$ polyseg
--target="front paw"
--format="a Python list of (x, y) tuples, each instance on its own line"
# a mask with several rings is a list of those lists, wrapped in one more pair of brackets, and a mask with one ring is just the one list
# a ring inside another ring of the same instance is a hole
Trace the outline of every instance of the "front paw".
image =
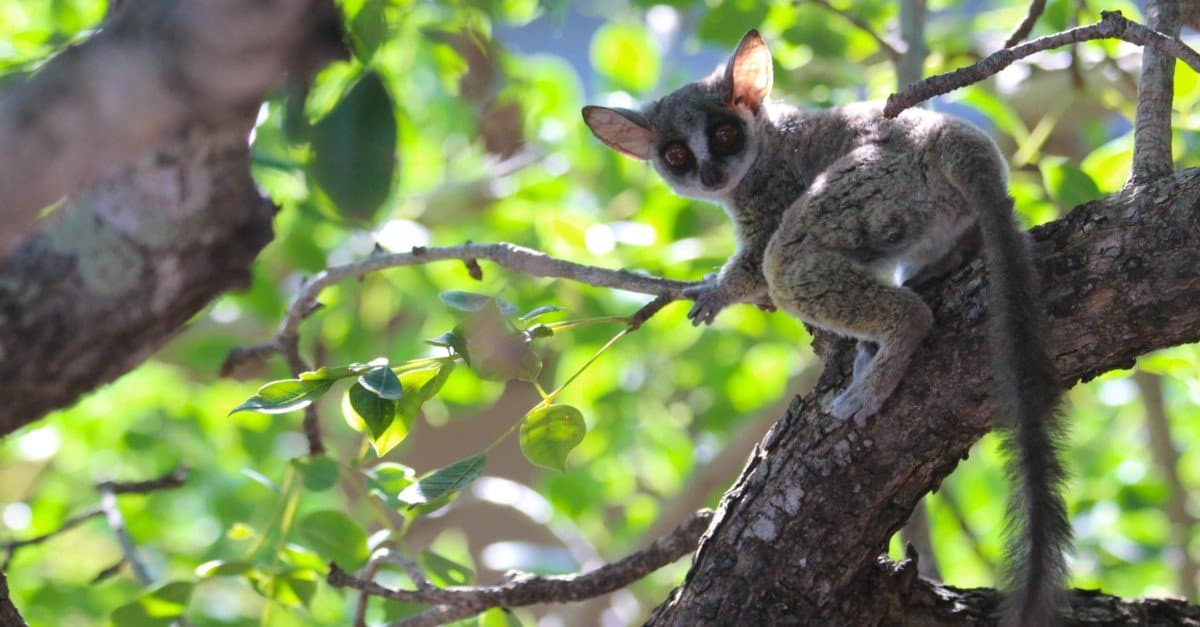
[(684, 290), (684, 295), (696, 301), (688, 314), (688, 318), (692, 321), (693, 326), (704, 324), (708, 325), (712, 323), (719, 312), (732, 303), (732, 297), (716, 283), (715, 279), (706, 277), (705, 281), (701, 285)]

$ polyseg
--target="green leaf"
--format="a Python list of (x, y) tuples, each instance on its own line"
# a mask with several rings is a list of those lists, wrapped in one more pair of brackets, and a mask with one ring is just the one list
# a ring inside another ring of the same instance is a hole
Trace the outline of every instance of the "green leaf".
[(252, 411), (265, 414), (283, 413), (306, 407), (330, 388), (332, 382), (325, 380), (286, 379), (268, 383), (260, 387), (256, 395), (231, 410), (230, 415), (242, 411)]
[(565, 472), (567, 456), (582, 440), (586, 432), (586, 424), (581, 413), (577, 408), (567, 405), (551, 405), (535, 408), (526, 415), (521, 425), (519, 437), (521, 450), (529, 461), (539, 466)]
[(207, 578), (222, 576), (234, 576), (243, 575), (254, 569), (255, 565), (251, 562), (237, 561), (212, 560), (204, 563), (196, 567), (195, 573), (198, 577)]
[(176, 581), (160, 586), (143, 594), (133, 601), (115, 609), (111, 616), (113, 624), (125, 627), (167, 627), (184, 614), (194, 587), (194, 582)]
[(376, 465), (365, 472), (364, 477), (370, 492), (392, 507), (397, 507), (402, 504), (395, 496), (416, 481), (416, 472), (411, 468), (398, 463), (385, 462)]
[(434, 338), (424, 339), (424, 343), (435, 346), (449, 348), (453, 348), (457, 340), (457, 336), (453, 331), (449, 331)]
[(248, 573), (247, 578), (254, 590), (264, 597), (286, 606), (296, 608), (308, 606), (317, 589), (318, 574), (309, 568), (297, 568), (275, 573), (269, 573), (257, 570)]
[(311, 130), (313, 158), (309, 166), (312, 178), (345, 216), (354, 220), (366, 221), (372, 218), (390, 193), (397, 163), (397, 124), (393, 102), (379, 74), (367, 70), (328, 114), (314, 124)]
[(495, 302), (500, 312), (506, 316), (515, 315), (519, 310), (515, 305), (504, 299), (484, 294), (464, 291), (452, 290), (440, 293), (439, 298), (446, 304), (455, 309), (466, 312), (476, 312), (482, 309), (491, 302)]
[(660, 61), (656, 43), (644, 27), (634, 24), (609, 23), (600, 27), (592, 38), (590, 49), (590, 57), (592, 64), (600, 74), (621, 88), (633, 91), (645, 91), (654, 86), (658, 80)]
[(1045, 185), (1049, 193), (1061, 209), (1065, 211), (1100, 197), (1101, 193), (1098, 187), (1091, 177), (1076, 165), (1062, 158), (1045, 158), (1039, 164)]
[(429, 550), (424, 550), (419, 557), (419, 563), (423, 570), (429, 575), (432, 582), (440, 587), (453, 586), (464, 586), (473, 583), (475, 575), (471, 569)]
[(553, 305), (545, 305), (536, 308), (520, 316), (519, 320), (524, 321), (528, 321), (549, 313), (564, 311), (564, 307)]
[(336, 562), (339, 566), (348, 571), (355, 571), (365, 563), (368, 557), (367, 537), (362, 528), (346, 514), (337, 510), (322, 510), (305, 515), (298, 523), (297, 528), (301, 537), (322, 557)]
[(479, 627), (522, 627), (520, 620), (510, 611), (505, 608), (495, 607), (479, 615), (478, 619), (479, 623)]
[(382, 398), (373, 392), (367, 389), (357, 382), (347, 390), (349, 402), (354, 411), (364, 422), (372, 439), (377, 438), (391, 425), (395, 417), (396, 401)]
[(398, 496), (399, 500), (411, 506), (427, 503), (457, 493), (470, 484), (481, 475), (486, 464), (486, 453), (480, 453), (431, 472), (403, 490)]
[[(303, 372), (298, 375), (300, 380), (313, 381), (334, 381), (352, 376), (360, 375), (374, 367), (370, 364), (360, 363), (355, 363), (345, 366), (322, 367), (314, 371)], [(386, 358), (383, 363), (386, 364)]]
[(509, 321), (505, 319), (495, 301), (490, 301), (456, 327), (456, 333), (464, 338), (465, 348), (470, 356), (469, 364), (481, 379), (499, 381), (512, 379), (533, 380), (541, 370), (541, 361), (525, 334), (514, 330)]
[(302, 473), (305, 489), (315, 492), (325, 491), (335, 485), (339, 477), (339, 467), (335, 461), (324, 455), (314, 457), (293, 459), (291, 463)]
[(381, 366), (372, 369), (358, 379), (360, 385), (383, 399), (396, 400), (400, 398), (403, 393), (403, 387), (400, 381), (392, 370), (386, 366)]
[(386, 17), (384, 0), (365, 0), (359, 9), (349, 20), (349, 29), (354, 46), (355, 56), (365, 64), (369, 62), (381, 44), (387, 41), (389, 31)]
[(549, 326), (542, 324), (538, 324), (527, 329), (526, 333), (531, 340), (541, 339), (550, 337), (554, 335), (554, 330)]

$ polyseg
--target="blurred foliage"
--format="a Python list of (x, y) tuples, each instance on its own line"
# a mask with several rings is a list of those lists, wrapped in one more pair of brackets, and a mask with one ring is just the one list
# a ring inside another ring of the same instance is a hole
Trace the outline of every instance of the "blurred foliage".
[[(678, 500), (699, 507), (719, 497), (689, 489), (743, 424), (773, 408), (798, 373), (814, 366), (805, 330), (788, 316), (735, 306), (704, 331), (685, 324), (686, 304), (672, 305), (592, 362), (621, 324), (578, 325), (537, 342), (533, 383), (495, 381), (471, 368), (345, 372), (359, 393), (331, 381), (273, 390), (317, 401), (330, 454), (307, 460), (299, 413), (230, 412), (265, 382), (290, 377), (279, 359), (222, 380), (215, 373), (230, 348), (269, 339), (303, 276), (386, 249), (506, 240), (583, 263), (697, 280), (732, 252), (732, 229), (718, 208), (674, 197), (647, 166), (619, 156), (592, 139), (577, 113), (586, 102), (630, 106), (710, 71), (748, 27), (760, 28), (776, 57), (776, 95), (814, 106), (885, 97), (895, 72), (870, 36), (823, 8), (810, 4), (686, 0), (606, 2), (343, 0), (355, 59), (326, 68), (307, 93), (283, 89), (265, 106), (254, 135), (255, 176), (280, 205), (275, 238), (254, 267), (251, 288), (219, 300), (173, 343), (134, 373), (0, 443), (0, 539), (46, 534), (97, 500), (90, 486), (105, 478), (144, 479), (183, 463), (194, 469), (184, 490), (120, 497), (129, 527), (158, 584), (144, 592), (127, 571), (92, 583), (121, 553), (101, 519), (16, 554), (8, 573), (16, 599), (32, 625), (160, 624), (183, 611), (193, 625), (344, 625), (357, 599), (322, 583), (326, 561), (359, 567), (372, 547), (395, 541), (443, 583), (494, 582), (505, 568), (568, 573), (590, 556), (613, 559), (646, 542), (644, 535)], [(1104, 41), (1047, 53), (932, 104), (990, 129), (1012, 160), (1012, 192), (1027, 223), (1042, 223), (1122, 185), (1129, 168), (1136, 49)], [(1181, 592), (1165, 505), (1170, 493), (1146, 442), (1143, 406), (1127, 371), (1072, 389), (1069, 492), (1077, 537), (1073, 584), (1131, 596)], [(302, 326), (303, 352), (328, 365), (417, 359), (448, 365), (448, 349), (423, 343), (463, 324), (464, 313), (439, 301), (438, 294), (458, 289), (501, 297), (525, 310), (557, 304), (536, 322), (628, 316), (646, 297), (521, 276), (485, 264), (483, 281), (474, 282), (459, 262), (384, 271), (325, 291), (322, 309)], [(1001, 550), (1004, 481), (995, 442), (988, 437), (929, 501), (934, 543), (945, 580), (961, 586), (991, 585)], [(0, 72), (16, 77), (100, 23), (102, 0), (0, 1)], [(931, 1), (926, 74), (953, 69), (995, 49), (1024, 14), (1027, 2), (960, 3)], [(1200, 485), (1199, 351), (1189, 345), (1145, 357), (1139, 367), (1162, 376), (1185, 486)], [(1183, 68), (1176, 79), (1177, 160), (1196, 163), (1200, 79)], [(641, 609), (621, 615), (633, 623), (677, 582), (685, 566), (676, 564), (631, 587)], [(1051, 0), (1032, 37), (1098, 18), (1068, 0)], [(895, 31), (897, 2), (834, 2), (886, 34)], [(367, 616), (375, 624), (421, 608), (374, 601)], [(553, 391), (586, 365), (588, 369), (552, 405), (539, 407), (538, 385)], [(555, 608), (569, 625), (591, 623), (594, 606)], [(481, 616), (481, 625), (532, 624), (532, 613)], [(478, 481), (447, 510), (432, 513), (479, 475), (506, 477), (510, 482)], [(1104, 5), (1138, 19), (1135, 3), (1117, 0)], [(454, 516), (454, 511), (497, 503), (485, 516)], [(395, 382), (420, 398), (411, 407), (395, 397)], [(402, 585), (406, 575), (385, 568), (380, 581)], [(535, 410), (517, 437), (497, 438)], [(1187, 552), (1200, 558), (1200, 538), (1192, 528)], [(717, 470), (724, 485), (739, 471), (735, 465)]]

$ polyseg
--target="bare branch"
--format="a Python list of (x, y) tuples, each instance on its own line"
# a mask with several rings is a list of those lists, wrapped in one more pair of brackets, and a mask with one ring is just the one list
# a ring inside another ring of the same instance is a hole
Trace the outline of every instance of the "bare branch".
[(110, 491), (116, 494), (127, 494), (138, 493), (142, 494), (155, 491), (182, 487), (186, 481), (188, 473), (187, 467), (181, 466), (171, 471), (153, 479), (143, 481), (131, 482), (105, 481), (98, 484), (96, 488)]
[[(1151, 48), (1144, 51), (1138, 85), (1138, 94), (1134, 125), (1134, 143), (1131, 173), (1129, 184), (1141, 183), (1170, 174), (1173, 170), (1171, 118), (1173, 97), (1175, 58), (1168, 51)], [(1146, 7), (1150, 27), (1156, 31), (1158, 36), (1182, 46), (1177, 38), (1180, 31), (1180, 3), (1175, 0), (1151, 0)]]
[(333, 563), (326, 581), (336, 588), (347, 587), (387, 599), (418, 603), (431, 603), (439, 606), (401, 622), (405, 627), (432, 626), (451, 620), (475, 615), (494, 607), (516, 607), (539, 603), (577, 601), (592, 598), (619, 589), (676, 560), (694, 550), (700, 537), (712, 521), (712, 510), (703, 510), (696, 513), (672, 532), (660, 538), (645, 548), (617, 561), (585, 573), (561, 576), (544, 576), (520, 574), (504, 584), (492, 586), (439, 588), (411, 590), (394, 589), (350, 575)]
[[(883, 53), (894, 63), (899, 61), (904, 53), (894, 45), (876, 32), (866, 21), (854, 14), (833, 6), (828, 0), (807, 0), (807, 1), (817, 5), (841, 17), (875, 40)], [(806, 0), (799, 0), (801, 2)]]
[(999, 72), (1016, 61), (1038, 52), (1080, 42), (1101, 39), (1118, 39), (1143, 46), (1182, 60), (1194, 70), (1200, 73), (1200, 54), (1176, 39), (1172, 39), (1125, 18), (1118, 12), (1103, 11), (1101, 22), (1039, 38), (1012, 48), (1001, 50), (970, 66), (947, 73), (930, 77), (889, 97), (883, 113), (886, 117), (893, 118), (905, 109), (931, 98), (980, 81)]
[(123, 516), (116, 501), (116, 494), (109, 485), (102, 484), (99, 488), (101, 499), (100, 508), (104, 513), (110, 529), (116, 537), (121, 548), (124, 560), (130, 567), (136, 579), (144, 586), (148, 586), (153, 583), (153, 579), (137, 551), (136, 545), (126, 528)]
[(1046, 3), (1045, 0), (1033, 0), (1030, 5), (1027, 14), (1017, 28), (1004, 44), (1004, 48), (1011, 48), (1015, 46), (1026, 38), (1032, 30), (1037, 20), (1044, 11)]

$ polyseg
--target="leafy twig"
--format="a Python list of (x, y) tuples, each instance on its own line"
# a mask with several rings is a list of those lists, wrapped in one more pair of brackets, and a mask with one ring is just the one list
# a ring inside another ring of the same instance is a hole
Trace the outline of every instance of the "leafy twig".
[(1039, 38), (1012, 48), (1001, 50), (970, 66), (927, 78), (889, 97), (883, 112), (886, 117), (894, 117), (904, 110), (928, 99), (980, 81), (999, 72), (1017, 60), (1042, 51), (1084, 41), (1115, 38), (1145, 47), (1179, 59), (1200, 73), (1200, 54), (1183, 43), (1127, 19), (1116, 11), (1103, 11), (1101, 22)]
[(678, 559), (694, 550), (702, 533), (707, 529), (713, 515), (711, 509), (698, 512), (672, 532), (660, 538), (647, 547), (620, 560), (582, 574), (559, 576), (543, 576), (520, 574), (503, 584), (494, 586), (435, 588), (420, 590), (394, 589), (348, 574), (332, 562), (327, 580), (330, 585), (339, 588), (347, 587), (392, 600), (436, 604), (434, 608), (400, 622), (405, 627), (431, 626), (476, 615), (494, 607), (516, 607), (539, 603), (583, 600), (617, 590)]

